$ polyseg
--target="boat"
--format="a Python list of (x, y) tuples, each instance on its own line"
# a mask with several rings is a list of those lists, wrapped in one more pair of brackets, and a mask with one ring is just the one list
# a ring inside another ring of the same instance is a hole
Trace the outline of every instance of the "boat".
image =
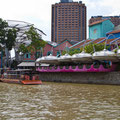
[(86, 41), (85, 39), (83, 47), (83, 51), (81, 53), (75, 54), (72, 56), (72, 61), (74, 62), (87, 63), (92, 62), (92, 55), (88, 53), (85, 52), (85, 47)]
[(45, 61), (45, 57), (40, 57), (42, 58), (38, 58), (36, 61), (36, 63), (44, 63)]
[(97, 60), (104, 60), (108, 61), (117, 62), (118, 61), (117, 54), (116, 56), (115, 52), (104, 49), (104, 50), (98, 52), (94, 52), (92, 56), (92, 59)]
[(117, 50), (117, 56), (119, 60), (120, 58), (120, 49)]
[(58, 64), (59, 63), (58, 58), (54, 56), (51, 54), (48, 56), (42, 57), (37, 59), (36, 62), (36, 63), (40, 63), (51, 64)]
[(43, 81), (39, 80), (39, 77), (36, 72), (31, 71), (33, 70), (25, 69), (20, 69), (16, 70), (8, 70), (1, 75), (0, 81), (6, 83), (14, 83), (18, 84), (31, 85), (35, 85), (42, 84), (42, 82)]
[(117, 64), (113, 64), (110, 62), (102, 62), (104, 63), (94, 64), (86, 64), (80, 65), (80, 64), (72, 66), (73, 65), (69, 66), (65, 66), (67, 65), (61, 66), (53, 66), (52, 69), (49, 67), (47, 67), (47, 70), (45, 66), (41, 67), (39, 67), (36, 69), (38, 72), (45, 73), (52, 73), (50, 72), (54, 73), (63, 72), (61, 73), (66, 72), (73, 72), (71, 73), (76, 72), (110, 72), (115, 71), (115, 70), (117, 66)]
[(58, 58), (57, 57), (52, 55), (51, 53), (50, 55), (45, 57), (44, 62), (44, 63), (49, 64), (58, 64)]
[(92, 62), (92, 55), (88, 53), (85, 53), (83, 50), (82, 52), (78, 54), (74, 54), (72, 57), (72, 61), (75, 62), (84, 62), (84, 63), (88, 62)]
[(58, 60), (61, 64), (62, 61), (62, 63), (67, 62), (72, 62), (71, 58), (73, 58), (67, 53), (64, 55), (59, 57)]

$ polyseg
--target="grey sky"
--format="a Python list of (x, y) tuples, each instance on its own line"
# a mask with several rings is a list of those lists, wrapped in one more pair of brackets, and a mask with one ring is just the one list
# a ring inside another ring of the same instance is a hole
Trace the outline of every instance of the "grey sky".
[[(6, 20), (8, 19), (13, 20), (19, 20), (29, 22), (33, 24), (40, 29), (44, 31), (47, 35), (46, 37), (44, 36), (43, 35), (43, 39), (51, 41), (51, 4), (57, 3), (61, 0), (0, 0), (1, 7), (0, 8), (0, 17)], [(120, 0), (83, 0), (83, 2), (87, 7), (87, 18), (88, 20), (91, 16), (102, 15), (119, 15), (120, 13), (120, 9), (119, 4), (120, 6)], [(73, 0), (76, 1), (78, 0)]]

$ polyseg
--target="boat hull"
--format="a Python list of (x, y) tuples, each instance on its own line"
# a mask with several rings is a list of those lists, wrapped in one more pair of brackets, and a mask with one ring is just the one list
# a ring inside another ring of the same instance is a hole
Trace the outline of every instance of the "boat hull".
[(18, 79), (9, 79), (3, 78), (5, 79), (0, 79), (2, 81), (0, 82), (9, 83), (21, 84), (28, 85), (38, 85), (42, 84), (42, 81), (40, 80), (22, 80), (22, 81)]
[(40, 68), (37, 68), (37, 71), (45, 73), (44, 72), (48, 73), (49, 72), (55, 73), (53, 72), (62, 72), (60, 73), (67, 72), (111, 72), (116, 70), (117, 64), (108, 65), (110, 64), (102, 65), (102, 64), (98, 66), (94, 66), (93, 64), (89, 66), (88, 64), (88, 67), (85, 63), (84, 65), (80, 67), (79, 65), (75, 66), (67, 66), (69, 67), (64, 66), (60, 67), (62, 66), (58, 66), (56, 69), (53, 65), (52, 69), (49, 68), (49, 66), (46, 70), (44, 67)]
[(92, 57), (82, 57), (80, 58), (76, 57), (71, 59), (73, 60), (71, 61), (76, 62), (84, 62), (84, 63), (88, 62), (92, 62), (92, 60), (93, 62)]
[(11, 79), (3, 78), (5, 79), (1, 79), (0, 78), (1, 82), (7, 83), (11, 83), (20, 84), (21, 83), (19, 79)]
[(59, 59), (59, 62), (72, 62), (71, 58), (67, 58), (65, 59)]
[(118, 55), (117, 53), (117, 57), (120, 61), (120, 52)]
[(115, 62), (118, 62), (120, 60), (116, 57), (118, 56), (93, 56), (93, 60), (103, 60)]
[(44, 61), (40, 61), (40, 63), (51, 64), (59, 64), (58, 60), (42, 60)]
[(40, 80), (22, 80), (21, 83), (25, 85), (37, 85), (42, 84), (42, 81)]

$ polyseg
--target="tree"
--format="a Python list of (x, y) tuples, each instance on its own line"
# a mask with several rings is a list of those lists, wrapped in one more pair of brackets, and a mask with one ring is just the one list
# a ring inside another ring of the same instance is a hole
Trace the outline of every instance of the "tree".
[(0, 17), (0, 41), (1, 47), (2, 45), (5, 49), (3, 50), (5, 50), (6, 60), (6, 66), (9, 66), (9, 61), (10, 55), (9, 51), (12, 50), (13, 45), (14, 46), (16, 38), (16, 30), (12, 28), (9, 28), (8, 24), (4, 19), (3, 21)]
[(8, 23), (0, 18), (0, 43), (6, 47), (7, 48), (9, 49), (7, 50), (11, 50), (15, 43), (15, 40), (17, 36), (16, 35), (16, 30), (13, 28), (9, 28)]
[[(22, 45), (21, 43), (18, 49), (19, 59), (19, 61), (22, 61), (24, 57), (24, 55), (28, 52), (28, 48), (25, 46), (26, 45), (22, 43)], [(16, 61), (18, 61), (17, 59)]]
[(31, 43), (27, 48), (30, 53), (35, 55), (35, 61), (37, 58), (37, 51), (40, 51), (41, 49), (41, 48), (45, 47), (46, 42), (43, 40), (42, 40), (41, 36), (33, 26), (31, 27), (30, 28), (26, 33), (27, 36), (30, 41), (31, 39)]
[(8, 50), (12, 50), (13, 46), (15, 45), (15, 41), (17, 36), (16, 34), (16, 30), (14, 29), (9, 29), (7, 33), (7, 38), (5, 42), (6, 44), (6, 48), (7, 46)]
[(27, 46), (26, 48), (25, 44), (21, 44), (19, 47), (19, 51), (18, 49), (19, 53), (22, 52), (20, 53), (24, 54), (28, 52)]

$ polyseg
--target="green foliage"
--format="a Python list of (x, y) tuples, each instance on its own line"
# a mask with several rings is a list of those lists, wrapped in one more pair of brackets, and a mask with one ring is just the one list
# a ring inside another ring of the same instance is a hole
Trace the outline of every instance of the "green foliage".
[[(84, 50), (85, 50), (86, 53), (92, 53), (96, 51), (97, 53), (97, 51), (101, 51), (105, 48), (105, 44), (104, 43), (98, 44), (94, 44), (90, 43), (89, 45), (85, 46)], [(110, 46), (106, 46), (106, 49), (109, 49)]]
[(28, 52), (28, 51), (27, 47), (23, 44), (22, 43), (19, 47), (18, 52), (22, 52), (24, 54)]
[(0, 46), (0, 51), (2, 51), (2, 46)]
[[(68, 53), (68, 54), (72, 56), (74, 54), (80, 53), (82, 50), (80, 49), (70, 49)], [(68, 52), (64, 51), (63, 50), (62, 55), (64, 55)]]
[(8, 47), (8, 50), (11, 50), (15, 43), (16, 35), (16, 30), (14, 29), (8, 29), (8, 23), (0, 18), (0, 42), (3, 46), (4, 44), (7, 49)]
[(3, 44), (5, 43), (6, 33), (6, 28), (8, 27), (8, 23), (5, 21), (3, 21), (0, 17), (0, 43)]
[(41, 39), (41, 37), (33, 26), (31, 26), (29, 30), (29, 31), (26, 32), (26, 34), (29, 40), (32, 40), (33, 43), (35, 41)]
[(14, 29), (9, 29), (7, 34), (7, 38), (5, 42), (6, 44), (6, 48), (7, 46), (8, 50), (12, 50), (12, 48), (15, 44), (16, 38), (17, 37), (16, 34), (16, 30)]
[(14, 59), (11, 65), (12, 70), (13, 69), (17, 69), (18, 62), (15, 60)]
[(90, 43), (90, 44), (84, 47), (84, 51), (87, 53), (93, 53), (94, 49), (93, 46), (94, 45)]
[[(8, 61), (9, 55), (8, 54), (4, 54), (4, 53), (6, 53), (11, 50), (12, 50), (13, 46), (15, 45), (15, 41), (17, 36), (16, 35), (16, 30), (11, 28), (9, 28), (8, 23), (4, 20), (0, 18), (0, 45), (1, 43), (0, 51), (2, 51), (3, 55), (4, 57), (6, 55), (7, 61), (6, 66), (9, 65), (9, 61), (8, 63), (9, 59)], [(5, 52), (5, 48), (6, 48), (6, 52)]]
[(112, 50), (116, 53), (117, 53), (117, 49)]
[(40, 49), (40, 47), (44, 47), (46, 43), (47, 42), (43, 41), (41, 37), (34, 27), (33, 26), (28, 30), (30, 31), (26, 32), (26, 34), (28, 38), (28, 39), (32, 41), (31, 44), (35, 49)]
[[(70, 49), (68, 53), (69, 54), (71, 55), (79, 53), (83, 51), (84, 48), (84, 50), (87, 54), (88, 53), (92, 53), (90, 54), (94, 53), (94, 51), (98, 52), (96, 51), (101, 51), (105, 48), (105, 44), (101, 43), (102, 44), (97, 44), (89, 43), (91, 44), (87, 45), (83, 48), (82, 46), (81, 50), (80, 48), (76, 49)], [(63, 55), (67, 53), (66, 51), (63, 51), (62, 54)], [(111, 46), (106, 46), (106, 49), (109, 49), (110, 47)]]
[[(105, 48), (105, 44), (101, 43), (102, 44), (94, 44), (95, 47), (95, 51), (101, 51)], [(107, 47), (107, 46), (106, 45), (106, 47)]]
[(30, 51), (31, 55), (33, 53), (35, 53), (35, 57), (37, 60), (37, 51), (40, 50), (41, 50), (41, 48), (45, 47), (46, 43), (44, 40), (42, 40), (41, 36), (39, 34), (33, 26), (29, 29), (30, 30), (26, 32), (26, 34), (29, 40), (31, 40), (31, 44), (27, 47), (29, 53)]
[(117, 53), (117, 50), (120, 49), (120, 47), (119, 45), (117, 49), (116, 47), (113, 51), (116, 53)]

